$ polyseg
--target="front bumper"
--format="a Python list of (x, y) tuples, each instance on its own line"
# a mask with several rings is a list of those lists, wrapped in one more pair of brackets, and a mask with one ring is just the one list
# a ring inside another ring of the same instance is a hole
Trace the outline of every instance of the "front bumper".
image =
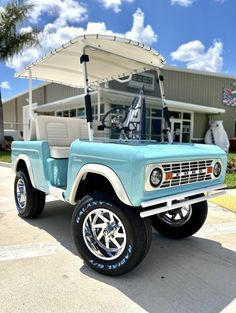
[[(220, 196), (226, 193), (226, 191), (222, 190), (212, 193), (213, 191), (226, 188), (226, 185), (222, 184), (218, 184), (220, 185), (211, 186), (206, 188), (199, 189), (170, 196), (159, 198), (161, 199), (157, 199), (146, 201), (141, 203), (141, 207), (145, 209), (145, 208), (158, 206), (158, 208), (153, 208), (149, 210), (142, 211), (140, 214), (142, 218), (158, 214), (165, 212), (188, 205), (204, 201), (215, 197)], [(171, 202), (175, 200), (181, 200), (181, 202), (177, 203), (173, 203)], [(199, 197), (195, 197), (192, 199), (188, 199), (188, 198), (192, 196), (197, 196), (195, 195), (199, 195)], [(201, 196), (204, 192), (205, 196)], [(182, 199), (186, 199), (187, 200), (182, 201)]]

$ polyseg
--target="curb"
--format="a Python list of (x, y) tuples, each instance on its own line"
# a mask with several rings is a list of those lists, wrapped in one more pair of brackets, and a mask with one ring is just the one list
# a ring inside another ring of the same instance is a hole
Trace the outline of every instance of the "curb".
[(11, 168), (12, 166), (12, 164), (7, 162), (0, 162), (0, 167), (2, 167)]

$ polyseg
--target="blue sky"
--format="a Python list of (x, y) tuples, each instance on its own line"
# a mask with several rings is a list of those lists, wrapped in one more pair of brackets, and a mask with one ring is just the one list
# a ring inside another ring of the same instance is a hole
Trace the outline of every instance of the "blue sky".
[[(7, 99), (27, 89), (28, 84), (27, 80), (14, 78), (14, 73), (24, 66), (41, 57), (46, 53), (75, 37), (87, 33), (105, 33), (118, 35), (144, 42), (160, 52), (166, 58), (167, 64), (185, 68), (190, 68), (215, 72), (236, 76), (236, 54), (235, 25), (236, 0), (114, 0), (89, 0), (85, 1), (69, 0), (34, 0), (36, 7), (25, 24), (20, 26), (20, 31), (25, 32), (32, 26), (38, 26), (42, 31), (40, 35), (41, 47), (29, 49), (5, 63), (0, 63), (0, 83), (3, 99)], [(8, 0), (1, 0), (0, 5), (0, 11), (4, 6)], [(35, 81), (34, 85), (39, 84)]]

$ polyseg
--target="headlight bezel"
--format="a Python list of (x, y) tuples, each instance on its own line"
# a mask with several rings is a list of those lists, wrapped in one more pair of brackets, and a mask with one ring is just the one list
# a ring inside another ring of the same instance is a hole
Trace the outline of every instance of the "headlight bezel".
[[(159, 167), (155, 167), (151, 172), (149, 178), (149, 182), (152, 187), (155, 188), (159, 187), (163, 179), (163, 172), (161, 168)], [(152, 176), (156, 176), (158, 175), (159, 182), (158, 183), (154, 183), (153, 181), (153, 177), (154, 179), (156, 178)], [(155, 173), (156, 171), (157, 173), (157, 174)]]
[[(219, 178), (222, 173), (222, 163), (218, 160), (214, 162), (213, 169), (213, 175), (215, 178)], [(218, 169), (216, 173), (216, 166), (219, 166), (219, 170), (220, 169), (218, 173)]]
[[(145, 190), (148, 191), (153, 191), (158, 189), (161, 185), (163, 181), (164, 177), (164, 171), (161, 165), (157, 164), (149, 164), (146, 166), (145, 177)], [(151, 176), (152, 172), (156, 169), (158, 169), (161, 173), (161, 177), (160, 182), (156, 186), (151, 183)]]

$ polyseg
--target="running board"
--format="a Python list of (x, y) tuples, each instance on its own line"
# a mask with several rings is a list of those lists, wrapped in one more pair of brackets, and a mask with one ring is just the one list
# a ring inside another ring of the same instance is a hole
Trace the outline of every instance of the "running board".
[[(177, 195), (170, 196), (144, 202), (141, 203), (141, 207), (145, 208), (147, 207), (164, 204), (163, 205), (163, 206), (149, 210), (141, 212), (140, 215), (142, 218), (158, 214), (172, 210), (183, 206), (192, 204), (200, 202), (216, 197), (220, 196), (225, 194), (227, 192), (225, 190), (219, 191), (212, 194), (212, 191), (219, 189), (226, 188), (226, 185), (221, 184), (223, 185), (218, 185), (200, 189), (194, 191), (183, 193), (181, 193)], [(202, 193), (206, 193), (206, 195), (204, 196), (199, 197), (187, 200), (172, 204), (173, 199), (174, 200), (178, 200), (189, 197), (195, 195), (200, 194)]]
[(51, 186), (49, 188), (49, 194), (53, 197), (59, 200), (65, 201), (64, 196), (64, 191), (66, 190), (57, 187)]

